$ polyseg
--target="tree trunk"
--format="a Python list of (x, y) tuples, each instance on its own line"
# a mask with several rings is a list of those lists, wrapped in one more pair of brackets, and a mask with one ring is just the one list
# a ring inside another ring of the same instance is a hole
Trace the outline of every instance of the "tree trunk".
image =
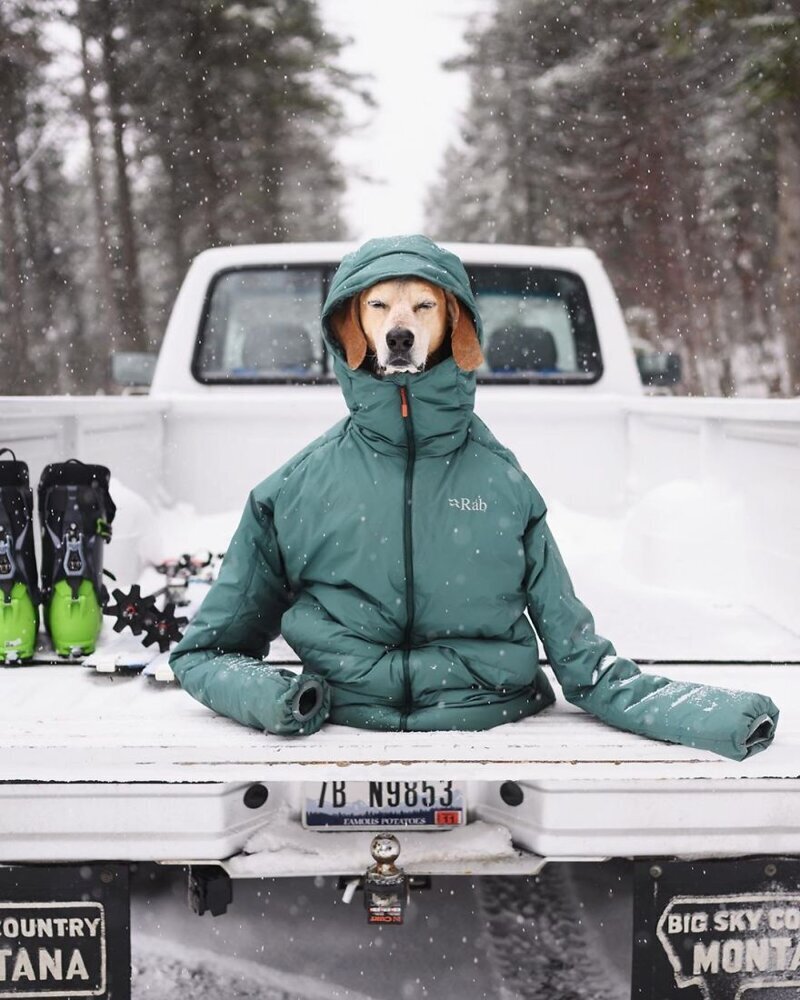
[(206, 61), (208, 57), (208, 41), (203, 10), (192, 10), (187, 30), (185, 50), (189, 69), (190, 101), (189, 114), (198, 154), (198, 177), (200, 189), (198, 199), (201, 203), (205, 244), (210, 247), (221, 243), (217, 212), (217, 205), (221, 195), (221, 181), (215, 165), (213, 131), (210, 127), (208, 105), (209, 99), (205, 92)]
[(795, 110), (787, 101), (780, 110), (776, 129), (777, 143), (777, 214), (776, 267), (778, 274), (779, 300), (789, 373), (789, 393), (800, 396), (800, 123)]
[(28, 384), (32, 391), (38, 393), (57, 391), (60, 377), (58, 354), (48, 342), (48, 336), (54, 325), (54, 296), (48, 268), (49, 243), (46, 232), (47, 216), (37, 210), (34, 197), (28, 192), (20, 165), (21, 160), (17, 138), (20, 130), (12, 124), (8, 134), (11, 151), (11, 162), (15, 164), (16, 176), (11, 177), (19, 212), (19, 220), (22, 239), (18, 256), (24, 279), (26, 307), (23, 320), (27, 342), (36, 345), (33, 355), (28, 354)]
[(101, 146), (98, 131), (96, 107), (91, 93), (95, 80), (88, 52), (88, 41), (86, 0), (80, 0), (78, 9), (81, 44), (81, 67), (83, 86), (81, 109), (88, 133), (90, 178), (94, 211), (94, 219), (97, 273), (98, 277), (98, 312), (109, 332), (113, 335), (120, 331), (121, 324), (113, 275), (111, 249), (109, 238), (109, 222), (104, 190)]
[(159, 155), (165, 173), (167, 214), (164, 225), (166, 248), (169, 257), (172, 273), (172, 284), (176, 293), (188, 265), (183, 218), (182, 200), (178, 184), (178, 164), (172, 152), (170, 144), (162, 132), (158, 137)]
[(124, 132), (125, 124), (122, 112), (122, 90), (119, 76), (115, 41), (113, 35), (113, 17), (109, 0), (102, 0), (103, 25), (101, 42), (104, 78), (107, 88), (109, 112), (112, 128), (117, 201), (116, 207), (120, 236), (121, 261), (124, 273), (124, 291), (120, 304), (123, 327), (123, 342), (126, 349), (146, 351), (149, 345), (145, 328), (142, 296), (135, 235), (135, 227), (126, 153), (124, 149)]
[(24, 316), (22, 263), (19, 254), (19, 235), (16, 216), (16, 197), (12, 181), (15, 165), (12, 155), (11, 122), (9, 117), (0, 116), (0, 237), (3, 249), (2, 264), (5, 308), (0, 321), (0, 354), (4, 360), (0, 368), (0, 386), (4, 394), (22, 394), (27, 382), (28, 367), (27, 343)]

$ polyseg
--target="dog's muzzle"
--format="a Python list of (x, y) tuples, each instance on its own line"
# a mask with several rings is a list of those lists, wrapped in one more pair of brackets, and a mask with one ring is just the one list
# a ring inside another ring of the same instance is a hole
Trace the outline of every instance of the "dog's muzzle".
[(407, 328), (395, 327), (386, 334), (385, 338), (388, 351), (388, 356), (384, 366), (385, 370), (398, 369), (419, 368), (412, 363), (410, 356), (414, 341), (414, 333)]
[(406, 328), (394, 328), (386, 334), (386, 343), (390, 353), (390, 362), (397, 360), (407, 359), (414, 344), (414, 333)]

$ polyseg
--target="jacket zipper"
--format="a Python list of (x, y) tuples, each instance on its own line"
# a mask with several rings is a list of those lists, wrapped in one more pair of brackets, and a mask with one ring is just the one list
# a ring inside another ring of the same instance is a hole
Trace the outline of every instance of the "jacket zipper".
[(410, 663), (410, 643), (414, 620), (414, 593), (412, 542), (412, 491), (415, 456), (415, 445), (413, 426), (408, 397), (405, 386), (400, 386), (401, 414), (405, 422), (407, 446), (407, 456), (404, 481), (404, 524), (403, 529), (406, 602), (407, 618), (403, 644), (404, 709), (401, 718), (400, 727), (404, 732), (407, 727), (407, 720), (411, 707)]

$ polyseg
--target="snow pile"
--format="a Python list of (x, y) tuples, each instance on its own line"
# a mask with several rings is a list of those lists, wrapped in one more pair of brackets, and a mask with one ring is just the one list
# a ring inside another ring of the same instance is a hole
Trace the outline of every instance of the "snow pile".
[[(645, 492), (624, 512), (616, 517), (579, 512), (551, 497), (548, 502), (548, 520), (578, 595), (593, 614), (598, 633), (612, 640), (618, 652), (635, 660), (791, 660), (800, 657), (800, 635), (792, 620), (780, 616), (772, 594), (767, 602), (763, 581), (752, 574), (759, 561), (759, 539), (747, 530), (745, 497), (732, 494), (714, 481), (671, 480)], [(124, 587), (141, 579), (143, 567), (186, 552), (225, 551), (241, 515), (240, 508), (216, 514), (200, 514), (187, 502), (156, 508), (114, 479), (111, 492), (118, 504), (113, 543), (106, 552), (106, 563)], [(269, 658), (297, 660), (289, 648), (276, 646)], [(164, 579), (152, 574), (142, 592), (161, 587)]]
[(170, 507), (159, 510), (157, 528), (150, 541), (150, 546), (155, 549), (150, 557), (156, 562), (187, 552), (192, 553), (202, 549), (217, 552), (225, 552), (242, 515), (242, 508), (211, 514), (199, 515), (193, 506), (185, 502), (179, 502)]
[(712, 482), (700, 483), (687, 480), (673, 480), (648, 491), (627, 513), (623, 557), (626, 566), (642, 582), (684, 592), (689, 590), (736, 599), (743, 598), (747, 550), (743, 541), (748, 538), (744, 500)]
[(156, 516), (155, 509), (145, 498), (126, 486), (113, 475), (110, 480), (109, 491), (116, 506), (116, 514), (112, 525), (113, 535), (113, 543), (104, 549), (103, 559), (105, 568), (114, 574), (119, 585), (126, 586), (135, 583), (149, 554), (142, 548), (152, 531)]
[(366, 994), (307, 976), (287, 973), (244, 959), (228, 957), (208, 950), (188, 946), (148, 935), (136, 934), (132, 943), (132, 1000), (371, 1000)]
[[(369, 845), (376, 833), (367, 831), (325, 832), (300, 828), (285, 806), (279, 810), (246, 841), (242, 853), (227, 862), (231, 875), (255, 875), (284, 866), (290, 867), (294, 875), (312, 874), (322, 870), (342, 873), (365, 869), (371, 858)], [(397, 834), (401, 844), (400, 866), (410, 869), (452, 862), (464, 864), (517, 858), (517, 853), (512, 844), (509, 830), (503, 826), (477, 821), (465, 826), (439, 831), (401, 831)]]
[(113, 542), (104, 553), (104, 563), (123, 587), (137, 582), (145, 566), (190, 553), (208, 550), (214, 553), (225, 551), (241, 516), (241, 509), (212, 514), (199, 515), (191, 503), (179, 502), (168, 507), (156, 506), (112, 476), (110, 491), (118, 510), (113, 525)]
[(617, 517), (593, 515), (577, 511), (555, 500), (548, 503), (548, 520), (579, 597), (592, 612), (598, 633), (612, 640), (618, 653), (636, 660), (675, 660), (720, 661), (797, 659), (800, 654), (800, 632), (792, 620), (780, 616), (771, 596), (764, 611), (760, 610), (765, 601), (763, 585), (756, 585), (751, 573), (757, 540), (746, 529), (744, 498), (728, 494), (714, 482), (699, 483), (676, 479), (647, 491), (625, 512)]

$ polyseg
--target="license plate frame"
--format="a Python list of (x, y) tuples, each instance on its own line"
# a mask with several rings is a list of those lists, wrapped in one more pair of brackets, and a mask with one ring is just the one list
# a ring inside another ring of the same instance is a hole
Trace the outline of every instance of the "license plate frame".
[(347, 781), (304, 782), (301, 818), (303, 827), (321, 832), (338, 831), (442, 830), (465, 825), (467, 821), (467, 805), (466, 784), (452, 781)]

